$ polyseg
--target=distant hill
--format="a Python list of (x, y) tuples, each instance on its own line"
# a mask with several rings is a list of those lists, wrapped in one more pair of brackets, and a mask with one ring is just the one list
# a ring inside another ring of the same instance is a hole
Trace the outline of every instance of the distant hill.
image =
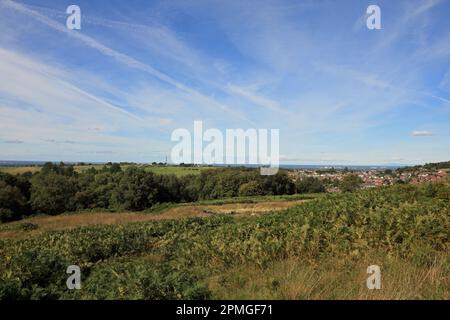
[(411, 171), (419, 169), (437, 170), (444, 169), (450, 169), (450, 161), (444, 161), (446, 162), (428, 163), (427, 163), (423, 165), (419, 165), (410, 167), (400, 168), (397, 170), (402, 171)]
[(450, 168), (450, 161), (446, 161), (444, 162), (432, 163), (428, 163), (423, 166), (424, 168), (431, 169), (446, 169)]

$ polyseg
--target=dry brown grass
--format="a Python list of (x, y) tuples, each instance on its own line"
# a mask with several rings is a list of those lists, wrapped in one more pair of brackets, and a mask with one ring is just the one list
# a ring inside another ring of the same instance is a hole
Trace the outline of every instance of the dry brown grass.
[[(357, 259), (352, 259), (347, 257), (337, 258), (330, 257), (319, 261), (312, 261), (297, 259), (289, 259), (274, 263), (265, 270), (244, 266), (230, 270), (226, 274), (211, 278), (209, 286), (216, 299), (311, 299), (315, 300), (320, 299), (394, 300), (413, 299), (450, 299), (450, 278), (448, 273), (449, 253), (436, 256), (432, 265), (424, 265), (416, 264), (412, 261), (375, 254)], [(366, 285), (368, 274), (366, 274), (367, 267), (375, 263), (381, 267), (381, 289), (369, 290)]]
[(17, 174), (21, 174), (26, 172), (30, 172), (32, 173), (37, 172), (41, 170), (41, 167), (37, 166), (2, 166), (4, 167), (0, 167), (0, 172), (8, 173), (13, 175)]
[[(308, 200), (297, 200), (295, 201), (275, 201), (256, 203), (230, 204), (216, 205), (183, 205), (170, 208), (160, 213), (120, 212), (116, 213), (106, 212), (90, 212), (56, 215), (58, 216), (38, 216), (27, 218), (22, 220), (3, 224), (0, 230), (0, 239), (23, 239), (37, 236), (45, 232), (100, 225), (120, 224), (155, 220), (170, 219), (176, 219), (192, 217), (206, 217), (215, 214), (231, 214), (237, 217), (246, 216), (256, 216), (271, 211), (286, 209)], [(27, 231), (22, 230), (21, 225), (24, 223), (29, 223), (38, 224), (38, 229)]]
[[(35, 173), (41, 170), (43, 166), (0, 166), (0, 172), (3, 172), (8, 173), (13, 175), (17, 174), (21, 174), (27, 172)], [(92, 167), (96, 168), (97, 169), (101, 169), (103, 165), (100, 165), (96, 164), (94, 165), (93, 165), (74, 166), (75, 171), (80, 172), (84, 171)]]
[(208, 212), (225, 214), (248, 215), (256, 215), (273, 211), (286, 209), (302, 203), (308, 200), (296, 200), (292, 201), (274, 201), (254, 203), (238, 203), (234, 204), (214, 205), (207, 205), (201, 206), (203, 210), (207, 210)]

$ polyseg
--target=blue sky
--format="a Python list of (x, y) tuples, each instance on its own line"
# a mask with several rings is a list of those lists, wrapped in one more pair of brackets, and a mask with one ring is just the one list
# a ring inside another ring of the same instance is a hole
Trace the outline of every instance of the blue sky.
[[(399, 1), (210, 1), (18, 1), (0, 0), (0, 160), (127, 161), (145, 162), (162, 161), (174, 145), (170, 140), (171, 132), (178, 127), (192, 129), (194, 120), (202, 120), (206, 128), (280, 128), (281, 163), (314, 164), (413, 164), (450, 160), (450, 1), (441, 0)], [(69, 31), (66, 27), (66, 7), (74, 3), (81, 7), (82, 29)], [(371, 3), (381, 7), (381, 30), (369, 30), (366, 26), (366, 9)]]

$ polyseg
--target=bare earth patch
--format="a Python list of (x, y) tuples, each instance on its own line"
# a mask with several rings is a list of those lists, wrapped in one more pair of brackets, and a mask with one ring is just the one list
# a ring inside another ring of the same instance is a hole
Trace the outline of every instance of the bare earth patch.
[[(65, 214), (54, 216), (39, 216), (27, 218), (22, 220), (3, 224), (0, 229), (0, 239), (21, 239), (33, 237), (49, 231), (61, 230), (100, 225), (121, 224), (146, 221), (169, 219), (176, 219), (192, 217), (207, 217), (216, 214), (231, 214), (237, 217), (248, 216), (255, 216), (272, 211), (277, 211), (289, 208), (309, 200), (296, 200), (294, 201), (273, 201), (254, 203), (242, 203), (215, 205), (182, 205), (168, 209), (160, 213), (122, 212), (113, 213), (109, 212), (89, 212), (69, 214)], [(37, 229), (28, 231), (22, 230), (21, 225), (26, 223), (30, 223), (38, 225)]]

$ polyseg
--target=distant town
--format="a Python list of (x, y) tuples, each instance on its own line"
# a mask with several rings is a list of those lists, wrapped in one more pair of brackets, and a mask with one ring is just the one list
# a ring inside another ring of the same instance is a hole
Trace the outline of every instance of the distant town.
[(450, 180), (450, 165), (447, 161), (442, 163), (432, 164), (421, 166), (407, 167), (403, 167), (396, 169), (391, 169), (381, 170), (377, 169), (361, 170), (356, 171), (346, 168), (338, 170), (334, 168), (328, 169), (319, 169), (313, 170), (301, 169), (293, 170), (288, 173), (289, 177), (295, 181), (302, 180), (308, 177), (320, 180), (326, 187), (327, 192), (340, 192), (339, 184), (345, 177), (351, 175), (355, 175), (360, 178), (360, 188), (369, 188), (399, 184), (415, 184), (427, 182), (433, 182), (446, 181)]

